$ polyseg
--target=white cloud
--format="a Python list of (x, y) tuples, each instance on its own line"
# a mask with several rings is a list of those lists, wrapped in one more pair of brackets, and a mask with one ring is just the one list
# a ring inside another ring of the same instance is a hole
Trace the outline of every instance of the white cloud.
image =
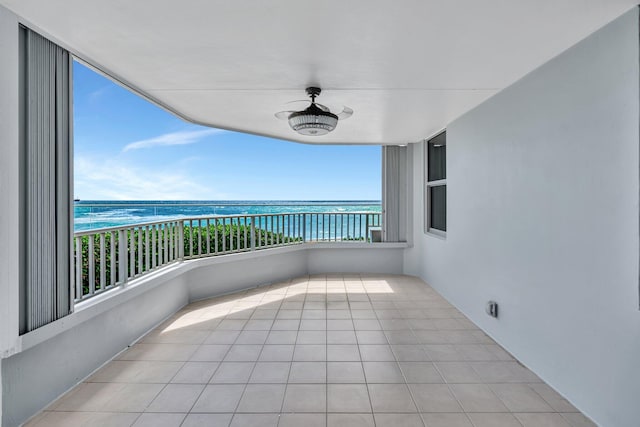
[(215, 129), (202, 129), (204, 130), (186, 131), (174, 132), (161, 135), (151, 138), (130, 143), (125, 146), (122, 151), (124, 152), (137, 149), (159, 146), (185, 145), (195, 143), (207, 136), (224, 132), (223, 130)]
[(74, 197), (95, 200), (211, 200), (228, 198), (228, 194), (219, 192), (203, 183), (195, 182), (184, 173), (178, 170), (168, 171), (164, 169), (158, 170), (151, 170), (137, 165), (133, 166), (112, 160), (98, 162), (85, 157), (76, 157), (75, 161), (74, 178), (75, 184)]

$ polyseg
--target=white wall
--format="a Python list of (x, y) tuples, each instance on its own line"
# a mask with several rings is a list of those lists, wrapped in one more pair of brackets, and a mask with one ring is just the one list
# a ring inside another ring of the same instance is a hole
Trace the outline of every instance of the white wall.
[(18, 306), (19, 254), (18, 250), (19, 244), (19, 189), (18, 185), (19, 179), (18, 98), (18, 24), (17, 17), (0, 6), (0, 202), (0, 267), (0, 356), (10, 354), (14, 349), (19, 330)]
[[(640, 424), (640, 319), (638, 287), (639, 233), (639, 45), (638, 8), (634, 9), (449, 125), (447, 131), (448, 232), (445, 240), (422, 234), (422, 145), (414, 146), (414, 247), (405, 253), (405, 273), (419, 275), (524, 363), (600, 425), (626, 427)], [(496, 320), (484, 314), (484, 303), (492, 298), (500, 303), (500, 318)]]
[[(2, 384), (2, 356), (12, 353), (18, 334), (19, 327), (18, 306), (19, 302), (18, 285), (19, 260), (17, 248), (19, 243), (17, 222), (19, 218), (18, 197), (18, 158), (19, 154), (18, 135), (18, 72), (18, 22), (15, 15), (0, 6), (0, 203), (0, 238), (0, 395), (3, 391)], [(0, 420), (2, 419), (3, 407), (0, 398)]]
[[(44, 407), (59, 395), (77, 384), (97, 368), (127, 347), (163, 319), (174, 313), (189, 302), (183, 275), (161, 283), (157, 284), (148, 291), (137, 295), (98, 315), (80, 322), (54, 337), (4, 360), (2, 366), (4, 387), (2, 399), (5, 411), (1, 426), (17, 426)], [(64, 318), (56, 322), (65, 322)]]

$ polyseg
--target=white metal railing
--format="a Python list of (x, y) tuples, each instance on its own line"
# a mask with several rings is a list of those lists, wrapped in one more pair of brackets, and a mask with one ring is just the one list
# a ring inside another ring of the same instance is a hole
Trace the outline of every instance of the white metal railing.
[(361, 212), (331, 213), (290, 213), (201, 217), (106, 228), (77, 232), (74, 236), (75, 280), (75, 301), (78, 302), (125, 284), (130, 280), (170, 264), (184, 260), (312, 242), (370, 241), (370, 230), (381, 227), (381, 213)]

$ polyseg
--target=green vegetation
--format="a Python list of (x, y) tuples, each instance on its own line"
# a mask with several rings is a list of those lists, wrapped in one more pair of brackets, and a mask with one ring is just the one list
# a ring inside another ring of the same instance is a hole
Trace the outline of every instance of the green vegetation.
[[(125, 246), (133, 249), (133, 270), (129, 249), (125, 251), (129, 271), (134, 271), (136, 275), (143, 273), (157, 265), (162, 265), (165, 259), (179, 259), (177, 244), (178, 226), (173, 226), (159, 229), (150, 229), (148, 235), (145, 230), (136, 229), (132, 232), (127, 230), (125, 237)], [(207, 226), (184, 227), (184, 256), (207, 254), (207, 241), (210, 253), (220, 253), (245, 251), (251, 249), (251, 226), (235, 224), (213, 225)], [(103, 290), (118, 281), (120, 253), (120, 236), (118, 232), (113, 233), (107, 232), (104, 236), (105, 259), (103, 264), (100, 258), (100, 234), (93, 235), (93, 254), (95, 262), (95, 274), (94, 281), (95, 291)], [(281, 233), (276, 233), (260, 228), (255, 228), (255, 243), (256, 249), (277, 245), (298, 243), (303, 240), (299, 237), (289, 237)], [(90, 294), (89, 269), (89, 250), (90, 236), (81, 236), (81, 240), (82, 295)], [(102, 268), (104, 271), (104, 283), (100, 282)], [(164, 247), (165, 236), (167, 240), (167, 250), (165, 254)], [(152, 247), (156, 247), (154, 260)], [(147, 253), (147, 237), (149, 241), (149, 249)], [(78, 239), (74, 243), (77, 247)], [(114, 261), (112, 270), (112, 257)], [(125, 276), (130, 275), (125, 271)]]

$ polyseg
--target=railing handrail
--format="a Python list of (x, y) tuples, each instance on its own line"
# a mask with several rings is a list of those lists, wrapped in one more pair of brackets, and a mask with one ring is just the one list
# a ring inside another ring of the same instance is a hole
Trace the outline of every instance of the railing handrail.
[(374, 215), (381, 214), (381, 212), (363, 211), (353, 212), (355, 211), (345, 212), (310, 212), (287, 212), (273, 213), (251, 214), (212, 215), (176, 217), (169, 219), (157, 221), (127, 224), (119, 226), (107, 227), (84, 230), (74, 232), (74, 237), (79, 237), (87, 235), (97, 234), (107, 232), (119, 231), (124, 229), (158, 225), (174, 222), (185, 222), (210, 219), (243, 218), (251, 218), (269, 216), (292, 215), (329, 215), (333, 214), (352, 215), (363, 215), (370, 214)]
[(154, 221), (80, 231), (74, 233), (75, 283), (75, 301), (81, 301), (120, 286), (126, 286), (129, 281), (168, 265), (186, 260), (314, 242), (363, 241), (376, 241), (371, 231), (382, 226), (382, 212), (292, 212), (226, 215), (208, 215), (172, 218), (162, 221)]
[(317, 205), (319, 207), (329, 206), (378, 205), (382, 204), (380, 200), (346, 200), (342, 201), (334, 201), (326, 203), (315, 201), (294, 201), (274, 203), (233, 203), (229, 201), (221, 201), (224, 203), (214, 203), (210, 202), (198, 203), (155, 203), (151, 202), (147, 203), (143, 202), (131, 203), (126, 202), (118, 203), (108, 203), (100, 202), (96, 203), (86, 202), (77, 202), (73, 207), (175, 207), (180, 206), (203, 207), (218, 207), (222, 208), (231, 207), (258, 206), (262, 207), (299, 206), (309, 206), (310, 203), (322, 203)]

